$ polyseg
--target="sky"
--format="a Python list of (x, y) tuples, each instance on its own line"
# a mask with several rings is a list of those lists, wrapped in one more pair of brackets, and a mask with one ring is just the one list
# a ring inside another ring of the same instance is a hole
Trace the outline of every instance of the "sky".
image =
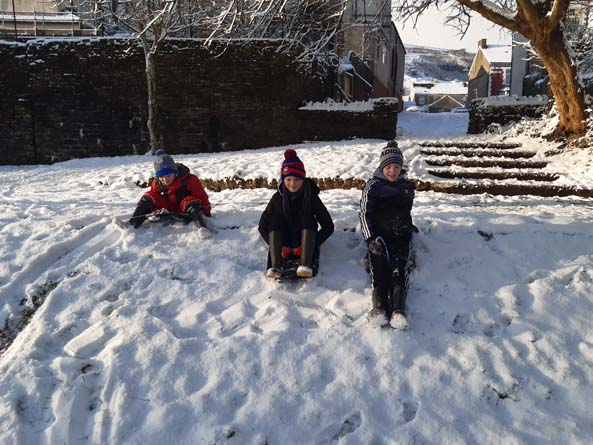
[(445, 13), (439, 11), (434, 8), (427, 11), (418, 22), (415, 30), (412, 22), (403, 23), (396, 20), (396, 16), (394, 14), (394, 22), (403, 41), (404, 45), (416, 45), (450, 49), (465, 49), (471, 52), (476, 52), (478, 41), (482, 38), (487, 38), (488, 44), (510, 44), (510, 34), (505, 30), (484, 19), (478, 15), (472, 19), (472, 23), (464, 38), (461, 40), (455, 29), (444, 25)]

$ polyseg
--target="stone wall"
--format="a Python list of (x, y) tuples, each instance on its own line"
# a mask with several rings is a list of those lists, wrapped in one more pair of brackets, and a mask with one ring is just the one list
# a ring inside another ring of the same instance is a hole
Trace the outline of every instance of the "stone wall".
[(543, 96), (531, 97), (499, 96), (476, 99), (472, 100), (469, 109), (469, 113), (468, 134), (477, 134), (487, 131), (492, 124), (501, 125), (505, 125), (509, 123), (519, 121), (526, 117), (531, 118), (540, 118), (547, 110), (548, 104), (547, 97)]
[(328, 109), (306, 109), (306, 107), (299, 109), (297, 115), (297, 122), (300, 133), (304, 135), (311, 135), (309, 140), (338, 140), (347, 137), (352, 138), (356, 137), (363, 138), (394, 139), (396, 135), (398, 101), (394, 98), (380, 98), (370, 100), (364, 110), (357, 110), (356, 105), (361, 103), (355, 102), (353, 107), (346, 106), (342, 107), (328, 107)]
[[(386, 108), (355, 115), (342, 113), (318, 115), (297, 109), (306, 101), (321, 101), (331, 88), (319, 78), (304, 74), (288, 56), (278, 51), (271, 41), (240, 42), (232, 44), (215, 42), (208, 50), (196, 40), (181, 39), (166, 41), (159, 59), (159, 130), (164, 148), (171, 153), (192, 153), (208, 151), (208, 142), (216, 138), (223, 151), (294, 143), (306, 140), (328, 140), (355, 137), (382, 138), (386, 135), (395, 136), (396, 115)], [(146, 128), (146, 84), (142, 50), (135, 41), (109, 38), (31, 40), (26, 43), (0, 42), (0, 164), (44, 163), (89, 156), (113, 156), (147, 152), (148, 134)]]

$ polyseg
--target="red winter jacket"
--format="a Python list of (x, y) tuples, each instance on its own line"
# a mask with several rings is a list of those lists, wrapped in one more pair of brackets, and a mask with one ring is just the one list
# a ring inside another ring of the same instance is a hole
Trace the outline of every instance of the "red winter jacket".
[(166, 209), (171, 212), (180, 213), (185, 213), (188, 205), (199, 202), (203, 214), (206, 216), (211, 216), (211, 208), (208, 197), (200, 181), (195, 175), (191, 174), (188, 168), (182, 164), (177, 164), (178, 172), (176, 179), (168, 188), (159, 182), (157, 177), (152, 183), (150, 191), (146, 192), (144, 196), (152, 202), (154, 207), (153, 210)]

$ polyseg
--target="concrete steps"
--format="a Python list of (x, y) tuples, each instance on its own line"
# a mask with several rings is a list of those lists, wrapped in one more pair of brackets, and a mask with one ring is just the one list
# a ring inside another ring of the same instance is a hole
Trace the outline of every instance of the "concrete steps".
[(490, 149), (460, 148), (432, 148), (420, 150), (420, 153), (427, 156), (444, 156), (467, 157), (469, 158), (474, 157), (488, 157), (514, 159), (526, 159), (534, 157), (536, 154), (535, 152), (516, 150)]
[(428, 179), (416, 179), (417, 190), (432, 190), (446, 193), (467, 194), (475, 194), (486, 193), (500, 195), (570, 196), (574, 195), (593, 198), (593, 190), (586, 190), (553, 183), (561, 178), (559, 174), (546, 170), (549, 162), (539, 159), (533, 159), (538, 153), (523, 149), (520, 143), (469, 141), (422, 141), (420, 153), (422, 161), (427, 167)]
[(472, 167), (497, 167), (505, 169), (542, 169), (546, 167), (548, 163), (544, 161), (526, 161), (516, 160), (481, 158), (475, 158), (453, 159), (449, 158), (429, 157), (431, 158), (424, 158), (427, 165), (440, 167), (447, 166)]
[(456, 170), (448, 169), (430, 169), (428, 173), (439, 178), (454, 179), (497, 179), (501, 180), (510, 179), (515, 179), (523, 181), (538, 181), (551, 182), (558, 179), (559, 175), (552, 173), (533, 171), (512, 170), (506, 171), (496, 171), (469, 169), (460, 169)]
[(418, 144), (422, 147), (434, 147), (445, 148), (449, 147), (458, 148), (483, 148), (510, 149), (518, 148), (523, 147), (521, 143), (492, 142), (464, 141), (447, 142), (443, 141), (422, 141)]

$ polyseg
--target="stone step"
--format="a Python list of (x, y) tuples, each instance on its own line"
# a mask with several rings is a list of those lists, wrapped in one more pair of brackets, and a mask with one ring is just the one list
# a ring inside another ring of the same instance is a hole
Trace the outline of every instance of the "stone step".
[(485, 159), (465, 159), (457, 157), (453, 159), (449, 158), (431, 158), (433, 157), (424, 159), (428, 165), (438, 167), (454, 166), (467, 167), (496, 167), (508, 169), (514, 168), (519, 169), (540, 169), (546, 167), (548, 163), (544, 161), (525, 161), (510, 159), (493, 159), (489, 158)]
[(502, 180), (515, 179), (521, 181), (534, 181), (551, 182), (558, 179), (559, 175), (554, 173), (519, 171), (492, 171), (470, 170), (432, 169), (427, 171), (429, 174), (440, 178), (451, 179), (495, 179)]
[(521, 195), (528, 195), (548, 197), (577, 196), (587, 198), (593, 198), (593, 190), (579, 189), (575, 187), (561, 186), (549, 184), (526, 184), (480, 183), (442, 182), (434, 182), (415, 180), (417, 191), (431, 191), (455, 194), (481, 194), (486, 193), (494, 195), (514, 196)]
[(459, 141), (453, 141), (449, 142), (441, 141), (422, 141), (418, 143), (422, 147), (432, 147), (455, 148), (473, 148), (496, 149), (510, 149), (523, 147), (521, 143), (492, 142), (483, 142), (471, 141), (467, 142)]
[(530, 151), (505, 150), (495, 149), (488, 149), (448, 148), (438, 148), (434, 149), (424, 149), (420, 151), (421, 154), (431, 156), (452, 156), (475, 157), (498, 157), (514, 159), (525, 158), (532, 158), (538, 153)]

